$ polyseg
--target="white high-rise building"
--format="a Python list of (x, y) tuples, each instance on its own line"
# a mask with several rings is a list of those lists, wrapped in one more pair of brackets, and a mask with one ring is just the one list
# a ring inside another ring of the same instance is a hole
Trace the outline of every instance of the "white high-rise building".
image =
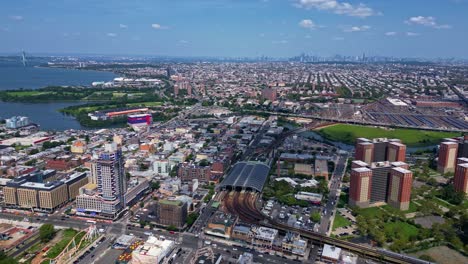
[(92, 172), (95, 176), (95, 181), (93, 178), (89, 184), (80, 189), (80, 194), (76, 199), (77, 214), (80, 215), (104, 217), (105, 218), (115, 219), (125, 207), (125, 195), (127, 190), (127, 186), (124, 169), (124, 161), (120, 147), (116, 143), (106, 144), (104, 152), (100, 153)]
[(5, 120), (6, 124), (5, 122), (7, 128), (14, 129), (21, 127), (26, 126), (30, 124), (29, 118), (24, 116), (14, 116), (10, 118)]
[(118, 200), (123, 201), (123, 197), (127, 189), (124, 168), (124, 161), (121, 150), (116, 143), (105, 144), (105, 152), (101, 153), (97, 162), (97, 186), (98, 194), (105, 200), (111, 201)]

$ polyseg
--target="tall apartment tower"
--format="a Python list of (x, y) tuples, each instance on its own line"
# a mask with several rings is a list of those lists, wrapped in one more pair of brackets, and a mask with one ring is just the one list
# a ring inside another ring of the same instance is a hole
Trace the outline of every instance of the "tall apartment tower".
[(353, 206), (364, 207), (368, 207), (370, 202), (371, 186), (372, 171), (368, 168), (364, 167), (357, 168), (353, 168), (351, 171), (351, 183), (349, 193), (349, 204)]
[(463, 158), (468, 158), (468, 135), (464, 135), (463, 137), (459, 138), (458, 153), (458, 157), (460, 158), (465, 157)]
[[(465, 195), (468, 194), (468, 163), (458, 163), (455, 173), (454, 178), (454, 188), (456, 191), (465, 193)], [(464, 159), (460, 159), (458, 160), (462, 160)]]
[(105, 144), (105, 152), (101, 153), (97, 162), (97, 190), (99, 194), (104, 200), (111, 201), (119, 200), (123, 207), (124, 198), (123, 198), (127, 188), (124, 170), (124, 161), (120, 147), (115, 143)]
[(412, 172), (406, 169), (398, 167), (397, 167), (391, 169), (390, 176), (388, 202), (390, 205), (401, 210), (408, 210), (409, 208), (411, 192), (412, 182)]
[(98, 162), (93, 161), (89, 162), (90, 174), (89, 179), (89, 183), (96, 184), (97, 184), (97, 174), (98, 176), (97, 169), (97, 163)]
[(406, 157), (406, 145), (403, 144), (398, 142), (391, 142), (388, 144), (387, 151), (387, 160), (391, 162), (395, 162), (399, 161), (404, 162)]
[(402, 144), (400, 140), (398, 139), (376, 138), (371, 140), (364, 138), (358, 138), (356, 143), (355, 150), (355, 160), (360, 160), (370, 164), (373, 162), (377, 162), (388, 161), (392, 162), (399, 161), (404, 162), (406, 154), (406, 145)]
[(443, 173), (454, 172), (457, 158), (458, 148), (458, 144), (457, 142), (449, 141), (445, 141), (447, 142), (442, 142), (440, 145), (437, 166), (437, 168), (440, 173)]
[(374, 145), (372, 143), (368, 142), (361, 142), (356, 144), (355, 155), (355, 160), (359, 160), (364, 162), (368, 164), (370, 164), (373, 160)]

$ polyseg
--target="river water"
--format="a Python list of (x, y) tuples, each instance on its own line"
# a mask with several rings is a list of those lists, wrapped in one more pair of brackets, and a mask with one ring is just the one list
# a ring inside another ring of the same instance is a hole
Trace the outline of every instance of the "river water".
[[(68, 69), (48, 68), (42, 68), (36, 67), (40, 62), (31, 62), (26, 68), (18, 61), (0, 61), (0, 90), (9, 90), (25, 88), (26, 89), (35, 89), (51, 85), (59, 86), (83, 85), (88, 86), (94, 81), (110, 81), (117, 76), (111, 72), (89, 71)], [(80, 104), (80, 102), (64, 102), (42, 103), (18, 103), (4, 102), (0, 101), (0, 119), (7, 118), (17, 115), (28, 116), (32, 122), (37, 123), (44, 130), (54, 130), (81, 129), (80, 123), (72, 117), (61, 114), (58, 110), (68, 106)]]

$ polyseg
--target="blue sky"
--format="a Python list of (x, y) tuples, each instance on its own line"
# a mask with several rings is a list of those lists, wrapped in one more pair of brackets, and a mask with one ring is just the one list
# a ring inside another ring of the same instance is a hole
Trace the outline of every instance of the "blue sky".
[(404, 57), (424, 57), (428, 58), (445, 57), (468, 58), (468, 0), (236, 0), (43, 0), (5, 0), (0, 2), (0, 53), (17, 53), (24, 49), (29, 53), (143, 55), (190, 56), (294, 56), (304, 52), (309, 54), (327, 56), (336, 54), (351, 55), (365, 54)]

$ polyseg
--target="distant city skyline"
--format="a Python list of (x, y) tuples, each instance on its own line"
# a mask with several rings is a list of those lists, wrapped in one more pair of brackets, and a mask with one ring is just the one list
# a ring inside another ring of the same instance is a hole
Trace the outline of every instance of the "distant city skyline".
[(75, 54), (134, 55), (189, 57), (292, 57), (303, 53), (320, 56), (332, 56), (336, 54), (351, 56), (360, 56), (364, 53), (371, 56), (438, 58), (459, 58), (468, 59), (468, 34), (467, 0), (358, 1), (350, 0), (247, 0), (151, 1), (147, 0), (135, 1), (95, 1), (87, 0), (47, 1), (20, 0), (0, 3), (0, 54), (18, 54), (23, 50), (31, 54)]

